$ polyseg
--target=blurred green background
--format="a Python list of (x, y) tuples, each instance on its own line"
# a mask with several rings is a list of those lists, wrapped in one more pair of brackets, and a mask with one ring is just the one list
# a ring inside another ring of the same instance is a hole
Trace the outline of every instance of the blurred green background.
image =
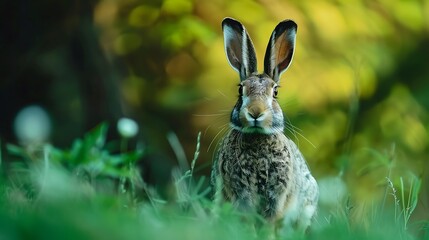
[[(150, 185), (168, 186), (172, 168), (177, 165), (177, 152), (172, 149), (171, 143), (176, 136), (183, 147), (185, 156), (191, 160), (195, 149), (197, 134), (201, 131), (201, 151), (196, 174), (208, 175), (216, 144), (228, 128), (229, 114), (236, 100), (238, 76), (229, 66), (223, 51), (223, 41), (220, 23), (226, 15), (240, 20), (246, 27), (255, 45), (260, 69), (268, 39), (276, 24), (283, 19), (294, 19), (298, 25), (296, 49), (293, 64), (282, 77), (279, 100), (289, 123), (287, 135), (298, 143), (314, 174), (321, 184), (332, 178), (339, 179), (355, 202), (360, 203), (382, 201), (388, 177), (397, 187), (402, 176), (409, 185), (412, 179), (421, 179), (422, 183), (415, 219), (427, 218), (429, 210), (429, 120), (429, 1), (420, 0), (285, 1), (267, 0), (204, 1), (190, 0), (104, 0), (64, 1), (42, 0), (36, 1), (18, 0), (0, 2), (1, 22), (0, 53), (0, 136), (3, 142), (19, 142), (13, 130), (15, 119), (21, 109), (30, 105), (37, 105), (45, 109), (50, 118), (52, 128), (49, 140), (54, 146), (69, 147), (73, 140), (104, 120), (114, 126), (120, 117), (130, 117), (138, 122), (140, 130), (135, 142), (149, 147), (151, 151), (140, 160), (143, 177)], [(113, 138), (117, 135), (113, 126), (108, 134)]]

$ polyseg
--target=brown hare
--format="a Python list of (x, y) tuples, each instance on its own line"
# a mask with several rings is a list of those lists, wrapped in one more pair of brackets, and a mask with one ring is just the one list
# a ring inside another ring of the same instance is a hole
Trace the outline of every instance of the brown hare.
[(222, 23), (226, 56), (233, 69), (239, 73), (240, 81), (238, 88), (239, 96), (230, 116), (231, 129), (220, 143), (212, 170), (212, 183), (220, 182), (218, 189), (225, 200), (230, 201), (240, 209), (244, 210), (256, 211), (268, 220), (273, 222), (282, 221), (284, 227), (303, 230), (307, 229), (316, 211), (318, 199), (318, 185), (311, 174), (304, 158), (294, 142), (284, 135), (284, 119), (282, 111), (276, 99), (280, 75), (286, 70), (291, 63), (294, 51), (297, 26), (293, 20), (286, 20), (279, 23), (272, 33), (266, 50), (264, 62), (264, 71), (261, 75), (257, 71), (257, 62), (253, 44), (244, 26), (239, 22), (230, 18), (225, 18)]

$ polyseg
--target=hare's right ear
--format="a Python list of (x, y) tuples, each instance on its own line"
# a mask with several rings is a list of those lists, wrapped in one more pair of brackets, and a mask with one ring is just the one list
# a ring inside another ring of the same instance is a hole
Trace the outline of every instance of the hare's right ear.
[(240, 76), (240, 80), (242, 81), (249, 77), (253, 73), (257, 71), (257, 63), (256, 56), (253, 44), (244, 26), (239, 22), (231, 18), (225, 18), (222, 22), (222, 26), (224, 38), (224, 43), (226, 55), (229, 62), (233, 69), (237, 71)]

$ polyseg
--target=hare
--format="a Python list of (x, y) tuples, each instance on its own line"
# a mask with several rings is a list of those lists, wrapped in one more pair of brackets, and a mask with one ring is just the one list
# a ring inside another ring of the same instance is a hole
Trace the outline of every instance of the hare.
[(276, 99), (280, 75), (286, 70), (291, 63), (294, 51), (297, 26), (293, 20), (286, 20), (279, 23), (272, 33), (266, 50), (264, 62), (264, 71), (261, 75), (257, 71), (257, 62), (253, 44), (244, 26), (239, 22), (231, 18), (225, 18), (222, 23), (225, 50), (229, 63), (235, 71), (239, 72), (240, 80), (238, 87), (239, 96), (230, 116), (230, 123), (231, 129), (218, 146), (217, 154), (212, 169), (211, 178), (212, 184), (220, 183), (218, 188), (223, 199), (230, 201), (240, 209), (247, 211), (256, 211), (271, 222), (283, 221), (283, 227), (304, 230), (310, 225), (312, 219), (316, 212), (319, 192), (317, 183), (311, 174), (304, 158), (294, 142), (284, 135), (284, 119), (282, 111)]

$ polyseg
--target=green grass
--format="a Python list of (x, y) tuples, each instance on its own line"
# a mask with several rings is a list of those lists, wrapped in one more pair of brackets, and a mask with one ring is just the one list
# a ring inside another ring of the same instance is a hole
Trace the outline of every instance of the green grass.
[[(357, 219), (352, 217), (354, 206), (346, 199), (334, 208), (321, 208), (319, 214), (310, 231), (305, 235), (293, 234), (289, 236), (279, 236), (274, 234), (273, 227), (258, 216), (237, 212), (229, 203), (222, 203), (219, 199), (209, 200), (209, 191), (204, 177), (195, 177), (194, 169), (199, 153), (199, 135), (197, 141), (195, 154), (189, 167), (185, 162), (173, 173), (172, 194), (166, 199), (159, 197), (155, 190), (141, 179), (134, 166), (137, 160), (145, 154), (145, 149), (137, 149), (131, 152), (117, 151), (106, 142), (107, 125), (102, 124), (81, 139), (76, 140), (69, 150), (60, 150), (48, 145), (36, 150), (29, 150), (8, 144), (8, 152), (0, 154), (3, 158), (0, 185), (0, 239), (277, 239), (415, 239), (428, 237), (427, 222), (420, 223), (420, 236), (413, 236), (408, 230), (410, 220), (416, 205), (421, 182), (416, 178), (408, 182), (402, 179), (399, 191), (392, 185), (386, 184), (386, 198), (395, 198), (395, 204), (373, 204), (371, 214), (363, 215)], [(181, 152), (178, 141), (172, 140), (175, 150)], [(12, 160), (12, 164), (5, 165), (5, 157)]]

